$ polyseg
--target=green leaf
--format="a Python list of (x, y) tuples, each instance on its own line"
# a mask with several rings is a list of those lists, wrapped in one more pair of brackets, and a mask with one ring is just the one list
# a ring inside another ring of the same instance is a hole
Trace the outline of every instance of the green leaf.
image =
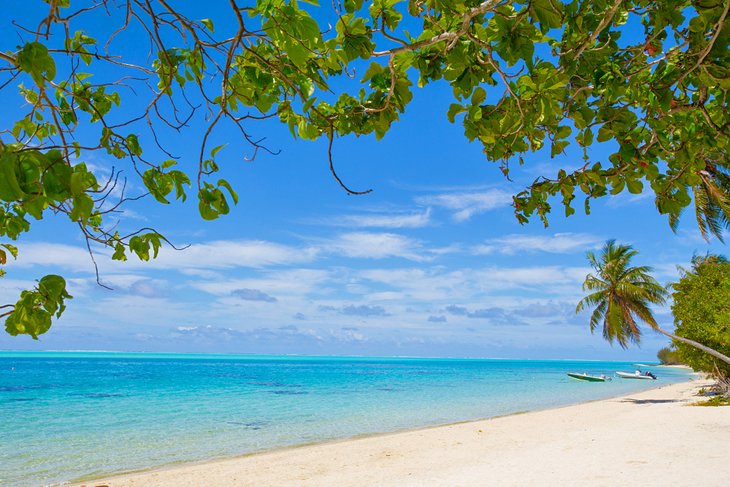
[(18, 53), (17, 60), (18, 67), (23, 71), (29, 73), (38, 86), (45, 86), (45, 80), (54, 80), (56, 73), (56, 66), (54, 60), (50, 55), (46, 46), (38, 42), (31, 42), (24, 45), (22, 50)]
[(0, 244), (0, 247), (3, 247), (8, 250), (13, 257), (13, 258), (17, 258), (18, 254), (18, 249), (14, 245), (8, 244)]
[(156, 259), (161, 243), (160, 235), (154, 232), (131, 237), (129, 241), (128, 247), (140, 260), (145, 261), (150, 260), (150, 248), (153, 252), (151, 257)]
[(212, 20), (208, 18), (204, 19), (201, 19), (201, 22), (211, 33), (214, 32), (214, 26)]
[(635, 194), (639, 194), (642, 192), (643, 188), (643, 184), (640, 180), (634, 179), (628, 179), (626, 182), (627, 187), (630, 193)]
[(146, 188), (149, 190), (151, 195), (159, 202), (163, 204), (169, 204), (169, 201), (164, 197), (172, 191), (173, 187), (172, 182), (167, 174), (161, 172), (156, 168), (151, 168), (143, 173), (142, 178)]
[(344, 6), (347, 13), (352, 13), (358, 10), (362, 7), (363, 3), (363, 0), (344, 0)]
[(74, 197), (72, 201), (72, 209), (68, 217), (73, 221), (79, 221), (83, 224), (85, 224), (91, 216), (93, 211), (94, 203), (93, 199), (87, 194), (84, 193), (77, 197)]
[(562, 14), (560, 10), (554, 6), (552, 0), (532, 0), (530, 3), (530, 15), (540, 23), (542, 32), (547, 33), (549, 29), (558, 28), (562, 26), (563, 22)]
[(616, 195), (620, 193), (624, 189), (625, 185), (625, 180), (623, 179), (617, 179), (613, 184), (613, 186), (610, 192), (612, 195)]
[(184, 202), (186, 199), (186, 195), (185, 191), (184, 186), (190, 186), (191, 184), (189, 177), (181, 171), (173, 170), (175, 171), (170, 171), (169, 175), (173, 183), (175, 190), (176, 195), (176, 199), (179, 199)]
[(282, 46), (286, 54), (291, 61), (297, 66), (301, 68), (305, 67), (308, 61), (314, 55), (307, 48), (297, 41), (291, 41)]
[(84, 194), (86, 189), (84, 182), (84, 178), (82, 173), (78, 172), (75, 172), (70, 175), (70, 183), (69, 187), (72, 195), (78, 197)]
[(6, 153), (0, 159), (0, 200), (8, 202), (12, 202), (20, 200), (25, 195), (19, 184), (16, 172), (17, 166), (17, 156)]
[(605, 142), (612, 139), (614, 135), (612, 130), (611, 129), (611, 128), (604, 124), (599, 129), (597, 137), (597, 141), (600, 142)]
[(462, 113), (467, 110), (461, 105), (459, 104), (451, 104), (447, 113), (447, 117), (450, 122), (454, 124), (456, 115)]
[(474, 91), (471, 101), (473, 105), (479, 105), (483, 103), (485, 101), (486, 97), (486, 91), (481, 87), (477, 87)]
[(219, 151), (229, 144), (223, 144), (218, 146), (217, 146), (211, 150), (210, 154), (211, 158), (214, 158)]
[(235, 204), (239, 203), (238, 202), (238, 196), (229, 183), (229, 182), (221, 178), (218, 182), (218, 186), (226, 188), (230, 194)]
[(128, 149), (130, 153), (136, 156), (140, 156), (142, 153), (142, 149), (139, 143), (137, 135), (131, 134), (126, 137), (126, 144)]

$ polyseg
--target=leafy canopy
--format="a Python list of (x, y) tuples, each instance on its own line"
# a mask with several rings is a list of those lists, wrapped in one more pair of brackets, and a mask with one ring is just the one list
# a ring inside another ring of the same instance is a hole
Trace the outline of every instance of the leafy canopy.
[[(446, 117), (463, 125), (465, 137), (482, 146), (486, 159), (497, 163), (505, 176), (531, 152), (548, 149), (563, 168), (539, 178), (514, 197), (514, 211), (520, 223), (536, 216), (545, 223), (557, 198), (570, 216), (576, 202), (589, 212), (591, 199), (622, 193), (653, 192), (658, 211), (673, 224), (695, 195), (697, 219), (703, 232), (719, 236), (728, 223), (728, 161), (730, 65), (728, 3), (718, 0), (528, 0), (347, 0), (319, 6), (317, 0), (220, 1), (221, 16), (196, 18), (189, 3), (161, 0), (27, 0), (28, 16), (4, 24), (0, 59), (0, 95), (4, 107), (13, 107), (0, 126), (0, 237), (13, 240), (30, 230), (32, 222), (54, 214), (74, 221), (86, 241), (110, 248), (116, 260), (153, 258), (166, 239), (150, 227), (124, 233), (109, 216), (130, 198), (120, 171), (140, 180), (147, 194), (163, 205), (195, 195), (201, 217), (208, 220), (227, 214), (238, 195), (228, 182), (218, 176), (216, 133), (223, 124), (234, 125), (253, 152), (268, 151), (254, 131), (261, 119), (278, 119), (299, 139), (329, 139), (328, 167), (345, 190), (354, 193), (336, 175), (331, 146), (338, 136), (372, 134), (381, 139), (413, 99), (413, 84), (449, 83), (454, 98)], [(38, 334), (48, 329), (40, 311), (59, 314), (68, 295), (57, 291), (58, 279), (49, 293), (42, 278), (34, 292), (44, 296), (3, 306), (7, 332)], [(206, 122), (197, 157), (178, 160), (162, 142), (165, 134), (182, 131), (192, 118)], [(101, 176), (85, 162), (96, 152), (116, 161)], [(571, 144), (584, 150), (581, 160), (566, 160), (565, 151)], [(608, 141), (609, 156), (596, 160), (594, 146)], [(0, 264), (5, 264), (11, 247), (0, 248)], [(142, 56), (129, 46), (144, 46)]]
[[(726, 355), (730, 355), (730, 262), (721, 257), (711, 255), (704, 257), (694, 257), (691, 269), (683, 271), (681, 279), (672, 285), (674, 302), (672, 308), (675, 319), (676, 335), (698, 341)], [(730, 364), (719, 361), (710, 355), (678, 341), (676, 344), (681, 360), (695, 369), (730, 379)]]

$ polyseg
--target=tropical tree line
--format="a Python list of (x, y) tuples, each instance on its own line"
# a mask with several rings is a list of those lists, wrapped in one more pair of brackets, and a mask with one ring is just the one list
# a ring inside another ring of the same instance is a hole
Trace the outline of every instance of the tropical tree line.
[(662, 365), (685, 365), (680, 356), (678, 351), (673, 347), (662, 347), (657, 353), (657, 358)]
[[(529, 153), (541, 151), (558, 160), (555, 172), (541, 176), (513, 197), (514, 216), (523, 224), (536, 217), (546, 223), (556, 203), (569, 216), (579, 207), (588, 214), (592, 200), (625, 193), (651, 192), (657, 209), (674, 229), (682, 212), (694, 204), (695, 219), (704, 236), (721, 238), (728, 225), (730, 49), (729, 2), (718, 0), (348, 0), (320, 3), (316, 0), (222, 0), (207, 3), (160, 0), (27, 0), (20, 18), (0, 18), (0, 101), (4, 107), (0, 129), (0, 251), (0, 266), (22, 251), (10, 243), (32, 230), (35, 221), (54, 216), (72, 221), (90, 249), (107, 248), (115, 260), (154, 258), (167, 239), (153, 228), (126, 229), (116, 216), (128, 200), (146, 197), (163, 204), (193, 196), (204, 221), (227, 214), (238, 199), (235, 189), (218, 172), (228, 162), (219, 133), (227, 126), (240, 135), (231, 144), (253, 158), (276, 150), (262, 143), (261, 121), (278, 120), (300, 139), (328, 141), (322, 165), (348, 193), (363, 194), (337, 176), (334, 149), (339, 137), (373, 134), (381, 139), (404, 113), (415, 94), (414, 87), (446, 83), (454, 94), (447, 118), (463, 126), (464, 133), (507, 178)], [(70, 297), (62, 276), (40, 277), (36, 288), (23, 292), (16, 303), (0, 304), (8, 333), (37, 336), (47, 331)], [(198, 138), (196, 154), (176, 154), (169, 143), (177, 137)], [(93, 171), (88, 161), (97, 153), (96, 161), (115, 161)], [(185, 133), (192, 122), (205, 125), (200, 134)], [(130, 194), (129, 187), (144, 187), (142, 194)], [(577, 148), (581, 156), (567, 157), (570, 148)]]
[[(625, 349), (630, 343), (639, 344), (642, 334), (639, 324), (645, 323), (653, 330), (671, 339), (676, 349), (675, 355), (678, 360), (696, 369), (710, 373), (722, 381), (726, 390), (730, 392), (730, 264), (725, 257), (715, 255), (695, 256), (690, 269), (681, 269), (681, 276), (678, 282), (670, 284), (675, 333), (668, 332), (657, 323), (650, 306), (665, 305), (670, 292), (652, 277), (650, 266), (632, 266), (632, 259), (639, 253), (629, 245), (618, 244), (609, 239), (598, 254), (589, 251), (588, 259), (595, 272), (587, 275), (582, 288), (589, 293), (577, 304), (576, 312), (592, 309), (589, 325), (592, 332), (600, 328), (605, 339), (611, 343), (616, 342)], [(666, 349), (664, 356), (671, 355), (670, 349)]]

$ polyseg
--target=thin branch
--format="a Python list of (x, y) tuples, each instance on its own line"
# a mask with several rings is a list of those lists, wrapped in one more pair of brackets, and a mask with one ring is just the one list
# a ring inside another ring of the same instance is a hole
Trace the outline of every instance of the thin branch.
[(330, 170), (332, 174), (338, 183), (348, 194), (357, 195), (362, 195), (367, 194), (372, 192), (372, 188), (365, 191), (354, 191), (347, 187), (336, 173), (334, 166), (332, 154), (332, 148), (334, 136), (333, 135), (333, 128), (331, 127), (327, 135), (329, 140), (328, 151), (329, 164)]
[[(86, 240), (86, 244), (89, 254), (94, 266), (95, 271), (96, 281), (99, 286), (109, 290), (113, 290), (114, 289), (106, 285), (101, 282), (100, 277), (98, 266), (94, 256), (94, 254), (91, 248), (90, 242), (90, 238), (87, 236)], [(83, 232), (83, 224), (79, 223)]]
[(14, 66), (17, 66), (17, 59), (5, 53), (1, 52), (0, 53), (0, 59), (7, 61), (9, 63)]
[(697, 61), (693, 67), (687, 71), (684, 72), (678, 81), (677, 85), (681, 84), (682, 82), (689, 74), (700, 66), (713, 47), (723, 28), (724, 23), (730, 9), (730, 0), (725, 0), (725, 7), (718, 21), (714, 27), (714, 33), (707, 45), (700, 53)]
[(453, 41), (457, 40), (465, 34), (471, 28), (471, 22), (473, 18), (486, 13), (491, 10), (503, 0), (488, 0), (471, 9), (464, 14), (463, 20), (461, 26), (457, 31), (449, 32), (445, 32), (427, 39), (388, 50), (384, 51), (377, 51), (372, 54), (379, 57), (395, 55), (404, 52), (411, 52), (424, 47), (428, 47), (435, 44), (446, 41)]
[(606, 16), (605, 15), (601, 22), (589, 37), (578, 49), (576, 53), (572, 58), (576, 61), (581, 55), (590, 45), (594, 43), (597, 38), (612, 21), (623, 0), (616, 0)]

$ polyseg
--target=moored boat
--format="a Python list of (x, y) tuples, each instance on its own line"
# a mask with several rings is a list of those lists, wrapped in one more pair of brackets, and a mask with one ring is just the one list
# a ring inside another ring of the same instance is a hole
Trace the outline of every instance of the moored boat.
[(616, 375), (622, 378), (631, 379), (655, 380), (656, 380), (656, 376), (650, 372), (641, 373), (637, 371), (637, 372), (632, 373), (617, 371)]
[(603, 375), (597, 376), (593, 376), (586, 373), (566, 373), (570, 377), (579, 380), (593, 382), (604, 382), (607, 380), (611, 380)]

